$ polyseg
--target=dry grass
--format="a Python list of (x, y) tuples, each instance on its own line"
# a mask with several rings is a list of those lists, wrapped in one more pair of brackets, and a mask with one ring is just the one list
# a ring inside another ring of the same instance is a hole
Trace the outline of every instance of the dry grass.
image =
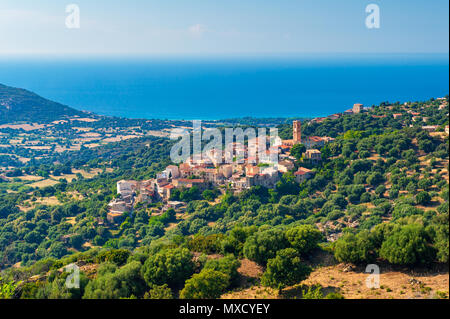
[(43, 180), (43, 178), (39, 176), (31, 175), (26, 175), (18, 177), (21, 181), (38, 181)]
[(6, 128), (15, 129), (22, 129), (26, 131), (31, 131), (41, 129), (45, 127), (46, 126), (42, 124), (33, 123), (29, 124), (8, 124), (0, 125), (0, 129)]
[(41, 188), (49, 186), (53, 186), (59, 183), (59, 182), (52, 179), (47, 179), (40, 181), (31, 184), (28, 186)]
[[(419, 274), (408, 270), (401, 270), (387, 269), (385, 272), (381, 266), (380, 283), (380, 288), (376, 289), (370, 288), (366, 285), (366, 281), (369, 275), (362, 270), (345, 272), (345, 265), (341, 264), (338, 265), (325, 267), (317, 269), (311, 274), (309, 278), (301, 283), (308, 285), (319, 284), (323, 287), (331, 291), (339, 291), (346, 299), (392, 299), (430, 298), (438, 291), (442, 291), (448, 294), (449, 288), (449, 279), (448, 266), (446, 271), (432, 272)], [(417, 279), (417, 283), (411, 284), (416, 281)]]
[(264, 269), (253, 262), (246, 259), (241, 261), (241, 266), (238, 270), (244, 279), (238, 289), (223, 295), (221, 299), (295, 299), (302, 298), (302, 292), (312, 285), (321, 285), (324, 296), (331, 292), (338, 292), (347, 299), (408, 299), (415, 298), (419, 299), (436, 298), (449, 295), (449, 265), (435, 265), (425, 268), (418, 268), (410, 269), (384, 264), (379, 264), (380, 270), (380, 288), (372, 288), (366, 282), (370, 274), (365, 272), (365, 267), (357, 267), (344, 264), (338, 264), (330, 253), (323, 251), (318, 251), (305, 262), (314, 269), (308, 279), (296, 285), (284, 289), (280, 296), (277, 290), (260, 286), (259, 281)]

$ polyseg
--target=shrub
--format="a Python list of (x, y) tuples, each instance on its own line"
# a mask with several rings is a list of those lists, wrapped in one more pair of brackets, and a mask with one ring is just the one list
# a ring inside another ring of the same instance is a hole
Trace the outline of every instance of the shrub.
[(366, 262), (371, 262), (375, 257), (375, 246), (373, 240), (370, 235), (369, 231), (365, 230), (355, 235), (350, 233), (346, 234), (339, 239), (335, 244), (334, 250), (335, 258), (340, 262), (348, 262), (356, 264)]
[(114, 263), (119, 266), (124, 265), (126, 262), (131, 253), (128, 250), (124, 249), (115, 249), (111, 250), (103, 251), (98, 254), (96, 259), (97, 263), (107, 262), (111, 262)]
[(424, 206), (428, 205), (431, 201), (431, 197), (428, 192), (424, 191), (423, 191), (416, 195), (416, 202), (418, 205), (422, 205)]
[(289, 246), (283, 230), (277, 229), (271, 229), (269, 230), (263, 231), (255, 233), (253, 236), (249, 237), (245, 243), (243, 248), (244, 254), (247, 258), (256, 262), (262, 265), (266, 264), (268, 259), (276, 257), (276, 252)]
[(173, 299), (173, 297), (172, 290), (166, 285), (159, 286), (157, 285), (151, 285), (150, 290), (144, 294), (144, 299)]
[(298, 251), (302, 255), (307, 254), (313, 250), (318, 247), (318, 243), (323, 239), (321, 232), (316, 228), (310, 225), (303, 225), (293, 228), (289, 229), (286, 233), (286, 237), (292, 247)]
[(287, 248), (278, 252), (275, 258), (269, 259), (266, 270), (261, 279), (261, 283), (265, 286), (275, 288), (280, 290), (289, 285), (293, 285), (306, 279), (312, 271), (311, 268), (302, 263), (299, 253), (294, 248)]
[(154, 255), (151, 255), (145, 262), (142, 268), (142, 275), (148, 285), (156, 284), (157, 285), (162, 285), (166, 284), (172, 287), (177, 287), (182, 285), (185, 281), (188, 278), (194, 273), (194, 264), (192, 260), (193, 256), (189, 250), (185, 248), (174, 248), (172, 249), (166, 249), (161, 251)]
[(229, 276), (230, 281), (229, 285), (237, 285), (239, 280), (239, 274), (237, 270), (240, 266), (240, 261), (236, 259), (233, 255), (229, 255), (219, 259), (209, 259), (204, 266), (204, 270), (209, 269), (221, 272)]

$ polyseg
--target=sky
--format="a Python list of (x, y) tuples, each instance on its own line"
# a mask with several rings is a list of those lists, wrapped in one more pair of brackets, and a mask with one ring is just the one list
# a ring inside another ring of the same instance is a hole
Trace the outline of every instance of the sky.
[[(86, 0), (0, 0), (0, 55), (36, 54), (85, 55), (230, 55), (321, 53), (449, 53), (449, 4), (448, 0), (293, 0)], [(76, 4), (80, 10), (80, 29), (70, 29), (66, 27), (66, 7), (70, 4)], [(370, 4), (378, 4), (380, 11), (380, 28), (366, 28), (366, 7)]]

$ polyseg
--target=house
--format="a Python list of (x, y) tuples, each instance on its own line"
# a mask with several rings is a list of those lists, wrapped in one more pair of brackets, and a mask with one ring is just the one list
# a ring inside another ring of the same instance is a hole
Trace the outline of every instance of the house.
[(396, 119), (400, 117), (402, 117), (403, 114), (401, 113), (394, 113), (393, 116), (394, 119)]
[(262, 186), (268, 188), (273, 188), (277, 185), (276, 184), (280, 179), (280, 172), (272, 167), (269, 167), (264, 169), (261, 173), (257, 174), (250, 174), (246, 175), (246, 187), (258, 186)]
[(176, 179), (172, 181), (174, 188), (191, 188), (195, 186), (196, 186), (200, 189), (205, 189), (207, 185), (206, 181), (203, 179)]
[(351, 109), (344, 111), (345, 116), (346, 115), (350, 115), (353, 114), (353, 109)]
[(316, 164), (320, 162), (321, 160), (321, 153), (319, 150), (315, 149), (310, 149), (306, 151), (305, 155), (305, 159), (309, 160), (313, 163)]
[(155, 197), (155, 192), (153, 188), (149, 185), (145, 185), (147, 186), (142, 186), (140, 190), (140, 193), (137, 199), (137, 202), (141, 202), (150, 203), (152, 202), (154, 197)]
[(341, 115), (339, 114), (331, 114), (333, 115), (329, 115), (328, 118), (332, 120), (336, 120), (336, 119), (340, 118)]
[(186, 163), (181, 163), (179, 166), (180, 177), (182, 178), (186, 178), (191, 176), (192, 174), (192, 170), (190, 164)]
[(232, 187), (240, 191), (244, 189), (246, 189), (250, 187), (249, 184), (248, 177), (236, 177), (235, 175), (235, 177), (231, 179)]
[(436, 125), (430, 125), (426, 126), (422, 126), (422, 129), (428, 132), (435, 132), (437, 130), (438, 126)]
[(287, 148), (289, 149), (293, 147), (294, 145), (295, 144), (293, 139), (289, 139), (291, 140), (282, 140), (282, 148), (285, 147), (283, 148)]
[(180, 172), (178, 166), (172, 165), (169, 166), (168, 165), (165, 171), (167, 175), (167, 178), (179, 178), (180, 176)]
[(295, 167), (294, 163), (291, 161), (285, 160), (278, 162), (278, 170), (283, 173), (285, 173), (294, 169)]
[(445, 130), (444, 130), (447, 135), (449, 135), (449, 125), (446, 125), (445, 128)]
[(121, 195), (130, 194), (133, 192), (133, 187), (131, 182), (123, 180), (122, 180), (118, 182), (117, 183), (117, 193)]
[(297, 172), (294, 173), (296, 182), (299, 183), (301, 183), (313, 177), (314, 176), (314, 172), (313, 171), (303, 167), (300, 167)]
[(193, 170), (194, 175), (202, 178), (209, 182), (216, 182), (218, 178), (218, 170), (214, 168), (207, 168), (196, 166)]
[(325, 144), (325, 140), (322, 138), (318, 136), (310, 136), (312, 137), (308, 137), (305, 141), (305, 145), (307, 149), (316, 148), (322, 148)]
[(233, 168), (232, 165), (223, 165), (219, 167), (219, 173), (225, 178), (229, 178), (231, 177), (233, 172)]
[(261, 169), (257, 166), (250, 165), (246, 165), (245, 170), (245, 174), (248, 175), (252, 175), (259, 174), (260, 170)]
[(313, 118), (312, 122), (321, 123), (323, 122), (328, 118), (324, 117), (319, 117), (314, 119)]
[(125, 213), (128, 213), (132, 211), (134, 201), (132, 196), (130, 195), (126, 195), (124, 196), (122, 192), (121, 197), (122, 198), (117, 198), (108, 204), (109, 210), (107, 214), (107, 221), (111, 223), (116, 223), (122, 220)]
[(108, 205), (110, 211), (123, 213), (126, 212), (130, 212), (132, 209), (133, 205), (133, 201), (128, 199), (128, 197), (127, 196), (127, 200), (125, 200), (121, 198), (117, 198), (110, 202)]
[(162, 192), (161, 193), (161, 197), (165, 200), (169, 200), (171, 196), (173, 188), (174, 190), (175, 188), (175, 186), (171, 184), (167, 184), (161, 188)]

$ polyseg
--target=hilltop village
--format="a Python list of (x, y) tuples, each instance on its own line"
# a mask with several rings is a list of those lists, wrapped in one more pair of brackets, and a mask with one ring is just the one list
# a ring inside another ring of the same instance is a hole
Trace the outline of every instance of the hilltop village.
[[(191, 190), (202, 192), (209, 189), (215, 189), (223, 193), (227, 190), (231, 190), (235, 194), (255, 186), (262, 186), (268, 188), (274, 188), (285, 172), (292, 172), (295, 177), (295, 181), (300, 184), (315, 176), (315, 168), (322, 160), (321, 149), (335, 138), (327, 136), (309, 136), (302, 138), (301, 128), (301, 121), (292, 121), (292, 139), (280, 140), (272, 144), (269, 138), (266, 139), (266, 156), (251, 158), (249, 147), (251, 143), (244, 145), (234, 142), (231, 148), (236, 155), (242, 149), (244, 154), (244, 161), (227, 164), (218, 163), (213, 160), (212, 154), (203, 154), (202, 160), (194, 162), (191, 157), (179, 165), (169, 165), (153, 179), (143, 181), (131, 180), (122, 180), (117, 183), (117, 197), (108, 205), (109, 209), (107, 219), (110, 224), (119, 223), (132, 211), (134, 206), (139, 203), (149, 204), (160, 203), (161, 214), (169, 209), (183, 210), (186, 206), (185, 202), (175, 199), (174, 193)], [(372, 109), (357, 103), (350, 109), (342, 113), (312, 119), (309, 123), (320, 123), (328, 119), (334, 120), (346, 115), (368, 112)], [(422, 117), (420, 113), (405, 108), (406, 114), (412, 117), (413, 122), (423, 121), (422, 129), (428, 132), (435, 132), (438, 127), (437, 125), (427, 125), (427, 117)], [(407, 115), (400, 113), (392, 113), (393, 118), (397, 119)], [(292, 154), (293, 147), (302, 153), (296, 156)], [(439, 111), (447, 106), (443, 99)], [(387, 116), (371, 114), (373, 118)], [(449, 134), (448, 124), (445, 128), (445, 134)], [(224, 158), (230, 154), (223, 154)], [(257, 140), (253, 145), (258, 144)]]
[[(184, 298), (193, 280), (209, 286), (216, 285), (216, 278), (201, 277), (218, 268), (217, 275), (234, 273), (235, 278), (251, 278), (235, 286), (229, 286), (227, 279), (210, 298), (266, 298), (267, 294), (281, 298), (301, 284), (335, 288), (344, 298), (429, 298), (435, 296), (448, 297), (448, 269), (436, 276), (435, 269), (417, 279), (418, 261), (431, 262), (438, 267), (448, 265), (448, 96), (421, 102), (384, 102), (370, 108), (357, 104), (350, 110), (324, 118), (304, 119), (223, 120), (219, 123), (204, 123), (205, 129), (217, 129), (221, 135), (225, 130), (225, 142), (217, 153), (205, 146), (203, 151), (183, 152), (177, 160), (173, 155), (173, 146), (181, 145), (184, 137), (177, 141), (156, 137), (143, 137), (63, 154), (44, 165), (7, 168), (3, 177), (0, 171), (0, 267), (8, 281), (25, 283), (18, 286), (17, 298), (59, 297), (52, 292), (64, 293), (64, 288), (54, 288), (66, 278), (53, 272), (75, 262), (88, 281), (83, 298), (147, 298), (163, 289), (166, 297)], [(386, 270), (397, 279), (389, 282), (389, 289), (368, 290), (355, 267), (376, 262), (391, 267), (414, 267), (399, 278), (398, 273)], [(273, 265), (295, 262), (313, 267), (303, 275), (283, 284), (287, 286), (280, 293), (278, 281), (299, 273), (296, 267), (283, 267), (283, 277), (272, 283)], [(178, 273), (191, 262), (192, 268), (177, 280), (164, 278), (159, 281), (149, 276), (155, 271), (166, 276), (168, 267)], [(120, 290), (116, 283), (132, 286), (139, 282), (146, 283), (142, 290)], [(260, 128), (272, 128), (269, 139), (258, 133)], [(232, 127), (235, 142), (226, 137), (226, 127)], [(111, 267), (111, 262), (117, 262), (117, 269), (105, 274), (104, 267)], [(185, 122), (186, 136), (196, 137), (189, 134), (190, 128)], [(259, 136), (248, 133), (256, 128)], [(194, 139), (192, 145), (197, 150)]]
[[(327, 143), (335, 139), (328, 137), (320, 137), (316, 136), (308, 137), (302, 140), (300, 121), (293, 121), (293, 138), (289, 140), (280, 140), (274, 144), (278, 146), (271, 145), (269, 136), (266, 140), (266, 156), (251, 158), (249, 147), (252, 143), (243, 145), (234, 142), (231, 148), (236, 155), (239, 150), (244, 150), (244, 159), (242, 163), (236, 162), (229, 164), (221, 164), (214, 161), (210, 153), (204, 155), (200, 161), (195, 161), (190, 157), (183, 163), (176, 165), (170, 165), (154, 179), (144, 181), (124, 180), (117, 182), (117, 197), (109, 205), (109, 212), (106, 219), (111, 223), (120, 222), (126, 214), (132, 212), (134, 206), (138, 203), (151, 203), (160, 202), (164, 204), (163, 211), (170, 208), (177, 209), (185, 207), (185, 202), (173, 200), (174, 190), (187, 190), (195, 188), (201, 192), (210, 189), (217, 188), (223, 192), (227, 189), (237, 193), (255, 186), (263, 186), (267, 188), (274, 188), (283, 174), (289, 171), (294, 172), (296, 182), (301, 183), (313, 177), (314, 173), (313, 167), (322, 161), (320, 149)], [(302, 155), (301, 164), (308, 167), (298, 166), (298, 159), (290, 154), (293, 146), (305, 144), (305, 149)], [(258, 144), (255, 140), (253, 146)]]

